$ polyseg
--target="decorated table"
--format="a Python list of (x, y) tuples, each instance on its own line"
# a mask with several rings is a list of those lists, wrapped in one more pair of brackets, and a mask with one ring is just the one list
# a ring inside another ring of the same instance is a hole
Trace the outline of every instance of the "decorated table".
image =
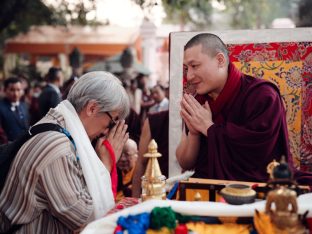
[[(258, 201), (254, 203), (250, 204), (238, 205), (230, 205), (225, 203), (215, 202), (194, 202), (183, 201), (161, 200), (149, 200), (125, 209), (124, 209), (95, 221), (86, 226), (86, 227), (82, 232), (82, 234), (93, 234), (114, 233), (117, 223), (118, 218), (124, 216), (141, 214), (145, 212), (151, 212), (153, 208), (158, 207), (171, 207), (173, 211), (178, 212), (184, 215), (209, 216), (218, 217), (253, 217), (255, 213), (255, 210), (262, 211), (262, 213), (265, 209), (265, 201)], [(312, 217), (312, 193), (302, 195), (297, 198), (298, 206), (298, 213), (303, 214), (309, 210), (308, 217)]]
[[(284, 234), (304, 234), (312, 230), (312, 193), (300, 194), (309, 191), (309, 187), (299, 186), (292, 178), (292, 173), (283, 157), (280, 163), (273, 162), (268, 166), (270, 178), (267, 184), (257, 184), (246, 182), (191, 179), (180, 183), (180, 198), (185, 199), (186, 189), (206, 189), (220, 192), (223, 198), (223, 202), (206, 201), (196, 194), (195, 199), (200, 201), (187, 201), (165, 200), (166, 196), (165, 182), (164, 177), (161, 173), (157, 159), (159, 155), (156, 142), (152, 140), (148, 147), (148, 152), (144, 156), (149, 158), (145, 173), (142, 179), (142, 189), (141, 200), (133, 198), (126, 198), (116, 205), (106, 216), (87, 225), (81, 234), (113, 233), (118, 234), (138, 234), (173, 233), (178, 234), (197, 233), (201, 234), (236, 233), (244, 234), (252, 233), (269, 234), (273, 233)], [(257, 192), (263, 193), (265, 200), (255, 200)], [(211, 192), (208, 198), (215, 197)]]

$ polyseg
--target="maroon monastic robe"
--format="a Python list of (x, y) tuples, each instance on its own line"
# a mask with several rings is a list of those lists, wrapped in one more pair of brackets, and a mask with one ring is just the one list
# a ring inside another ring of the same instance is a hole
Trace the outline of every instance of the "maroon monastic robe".
[(150, 126), (151, 134), (152, 139), (153, 139), (157, 142), (158, 146), (158, 152), (162, 154), (162, 156), (158, 158), (158, 163), (159, 163), (162, 174), (168, 178), (168, 147), (168, 141), (169, 119), (169, 111), (161, 111), (161, 112), (150, 114), (148, 116)]
[(131, 108), (130, 107), (130, 112), (126, 119), (125, 118), (125, 122), (128, 126), (127, 130), (129, 133), (129, 138), (130, 138), (136, 142), (138, 145), (141, 133), (141, 121), (139, 115)]
[[(251, 77), (243, 74), (238, 71), (233, 64), (230, 64), (228, 81), (220, 94), (214, 102), (209, 96), (197, 95), (196, 99), (202, 104), (207, 100), (209, 103), (212, 111), (214, 124), (207, 130), (208, 136), (201, 136), (201, 145), (195, 168), (195, 173), (193, 177), (204, 178), (233, 180), (250, 181), (259, 181), (266, 182), (269, 178), (266, 168), (269, 163), (274, 160), (279, 161), (284, 154), (290, 166), (293, 170), (293, 161), (289, 149), (287, 126), (284, 106), (278, 88), (272, 83), (264, 80)], [(299, 182), (307, 183), (311, 183), (311, 178), (308, 174), (303, 178), (301, 173), (296, 170), (295, 174), (300, 175)]]

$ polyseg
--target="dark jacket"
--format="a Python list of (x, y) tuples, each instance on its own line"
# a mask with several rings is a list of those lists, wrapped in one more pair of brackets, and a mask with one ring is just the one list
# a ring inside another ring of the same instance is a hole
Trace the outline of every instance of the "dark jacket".
[(61, 96), (53, 87), (48, 84), (43, 90), (39, 97), (39, 110), (41, 117), (45, 116), (46, 114), (50, 109), (55, 107), (62, 101)]
[(19, 107), (19, 113), (16, 112), (11, 109), (11, 103), (8, 99), (4, 99), (0, 101), (0, 123), (6, 135), (8, 140), (11, 141), (15, 140), (19, 135), (29, 128), (29, 115), (27, 107), (25, 103), (24, 102), (20, 102)]

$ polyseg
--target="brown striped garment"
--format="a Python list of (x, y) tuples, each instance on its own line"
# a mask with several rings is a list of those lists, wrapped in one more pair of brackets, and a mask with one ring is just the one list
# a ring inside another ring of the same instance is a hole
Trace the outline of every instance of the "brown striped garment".
[[(9, 229), (11, 224), (23, 224), (15, 233), (71, 233), (75, 230), (78, 230), (90, 221), (93, 213), (93, 202), (86, 185), (82, 172), (81, 167), (76, 157), (73, 145), (67, 137), (61, 133), (49, 131), (38, 134), (32, 138), (22, 146), (13, 162), (4, 187), (0, 197), (0, 232)], [(63, 117), (52, 108), (47, 115), (40, 122), (50, 122), (57, 123), (66, 128)]]

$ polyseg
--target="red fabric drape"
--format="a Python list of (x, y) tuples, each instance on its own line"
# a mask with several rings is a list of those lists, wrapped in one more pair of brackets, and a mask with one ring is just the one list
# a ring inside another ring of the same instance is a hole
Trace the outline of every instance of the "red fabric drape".
[(102, 144), (105, 146), (108, 151), (111, 158), (112, 163), (111, 178), (112, 189), (114, 197), (115, 198), (116, 198), (117, 192), (118, 178), (117, 174), (116, 159), (115, 155), (114, 150), (111, 145), (109, 141), (108, 140), (104, 140)]

